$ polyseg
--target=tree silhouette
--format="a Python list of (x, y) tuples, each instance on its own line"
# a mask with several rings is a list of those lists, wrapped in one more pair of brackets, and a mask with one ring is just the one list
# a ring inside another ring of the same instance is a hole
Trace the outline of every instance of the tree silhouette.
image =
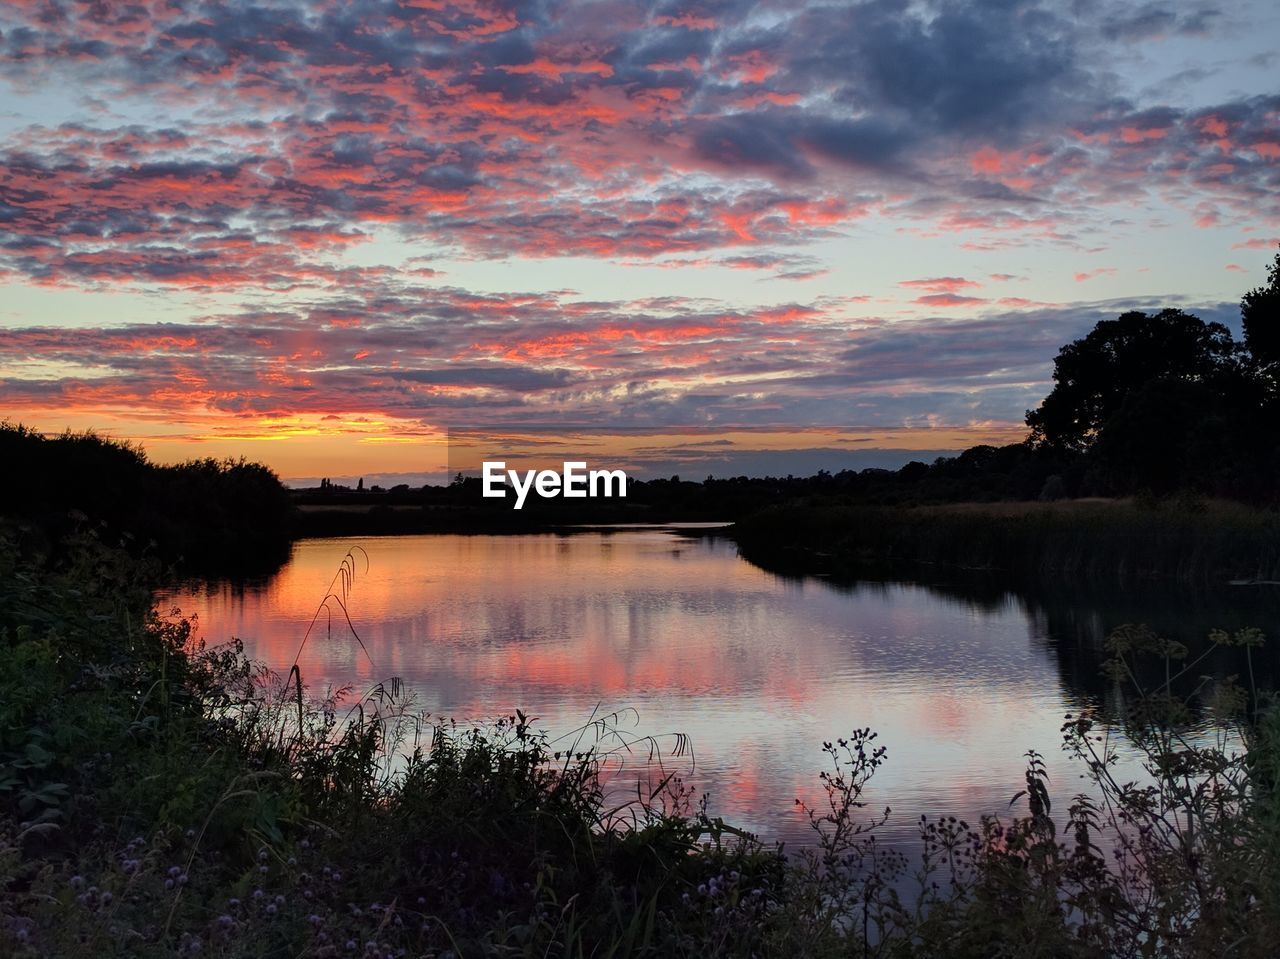
[(1241, 303), (1241, 311), (1245, 346), (1260, 372), (1269, 373), (1273, 378), (1280, 367), (1280, 252), (1277, 252), (1274, 262), (1268, 267), (1268, 282), (1266, 286), (1256, 288), (1244, 294)]
[(22, 464), (20, 469), (0, 470), (0, 513), (21, 525), (51, 548), (82, 521), (111, 542), (126, 541), (131, 549), (153, 553), (166, 562), (180, 563), (185, 570), (244, 572), (274, 567), (287, 556), (295, 513), (290, 494), (270, 468), (243, 460), (199, 459), (173, 465), (152, 464), (140, 447), (87, 433), (66, 432), (51, 438), (17, 424), (0, 423), (0, 462)]
[(1178, 309), (1166, 309), (1154, 315), (1132, 310), (1115, 319), (1100, 321), (1088, 335), (1061, 348), (1054, 362), (1054, 387), (1038, 409), (1026, 413), (1032, 444), (1072, 453), (1084, 452), (1092, 446), (1105, 422), (1120, 408), (1127, 396), (1155, 379), (1167, 378), (1198, 383), (1213, 383), (1230, 377), (1236, 369), (1237, 348), (1228, 329), (1218, 322), (1207, 323)]
[(1212, 490), (1215, 474), (1238, 458), (1229, 399), (1205, 383), (1170, 377), (1154, 379), (1129, 394), (1102, 427), (1093, 453), (1115, 489), (1125, 492), (1144, 490), (1161, 495), (1180, 490)]

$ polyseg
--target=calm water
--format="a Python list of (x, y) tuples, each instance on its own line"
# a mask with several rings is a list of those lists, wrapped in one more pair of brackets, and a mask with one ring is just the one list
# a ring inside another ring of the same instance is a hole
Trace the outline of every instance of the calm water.
[(595, 712), (634, 707), (638, 733), (688, 733), (697, 764), (671, 762), (725, 820), (795, 844), (811, 835), (793, 800), (820, 798), (821, 743), (864, 725), (878, 730), (889, 760), (874, 778), (871, 807), (893, 806), (888, 838), (909, 842), (919, 815), (1004, 813), (1021, 783), (1026, 749), (1044, 753), (1060, 806), (1081, 787), (1077, 771), (1060, 752), (1062, 716), (1109, 694), (1097, 677), (1098, 641), (1110, 625), (1165, 615), (1185, 624), (1186, 613), (1168, 605), (1111, 612), (1076, 599), (1046, 606), (1000, 590), (946, 589), (899, 583), (836, 586), (817, 579), (784, 579), (743, 561), (726, 539), (689, 538), (671, 530), (630, 529), (559, 536), (420, 536), (302, 541), (286, 567), (264, 584), (242, 589), (219, 583), (166, 595), (162, 601), (199, 616), (199, 633), (212, 643), (239, 636), (250, 655), (284, 671), (293, 661), (301, 639), (345, 554), (357, 543), (368, 550), (369, 570), (360, 567), (350, 594), (349, 611), (372, 662), (337, 619), (328, 638), (326, 616), (301, 655), (302, 676), (313, 688), (401, 677), (423, 708), (435, 715), (477, 720), (521, 708), (552, 734), (578, 727)]

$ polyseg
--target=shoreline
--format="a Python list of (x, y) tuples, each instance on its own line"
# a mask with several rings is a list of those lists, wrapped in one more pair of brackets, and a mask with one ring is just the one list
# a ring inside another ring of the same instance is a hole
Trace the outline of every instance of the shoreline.
[(582, 532), (639, 529), (674, 529), (693, 536), (723, 536), (735, 542), (744, 558), (772, 572), (853, 578), (866, 569), (900, 568), (911, 580), (928, 570), (999, 573), (1017, 580), (1049, 578), (1127, 583), (1148, 581), (1220, 586), (1260, 585), (1280, 581), (1280, 513), (1222, 501), (1157, 501), (1086, 499), (1054, 502), (972, 502), (911, 506), (886, 506), (810, 499), (776, 504), (743, 515), (711, 517), (700, 511), (664, 511), (641, 505), (569, 522), (558, 510), (517, 511), (468, 507), (303, 507), (295, 518), (293, 541), (344, 536), (577, 534)]
[(962, 572), (997, 573), (1016, 581), (1052, 579), (1078, 582), (1157, 583), (1221, 587), (1280, 580), (1280, 514), (1220, 502), (1192, 505), (1116, 500), (1054, 503), (971, 503), (891, 508), (832, 504), (777, 506), (735, 523), (731, 533), (744, 557), (762, 567), (784, 572), (852, 577), (868, 567), (904, 566)]

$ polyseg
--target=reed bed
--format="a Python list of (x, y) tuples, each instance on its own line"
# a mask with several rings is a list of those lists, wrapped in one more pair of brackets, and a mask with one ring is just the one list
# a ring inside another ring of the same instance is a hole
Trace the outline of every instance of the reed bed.
[(821, 504), (782, 506), (760, 512), (736, 524), (731, 531), (745, 556), (766, 566), (836, 568), (868, 563), (900, 562), (969, 569), (999, 570), (1014, 577), (1047, 577), (1113, 581), (1162, 580), (1184, 584), (1224, 584), (1230, 581), (1280, 581), (1280, 514), (1222, 502), (1129, 500), (1041, 504), (969, 504), (891, 508)]

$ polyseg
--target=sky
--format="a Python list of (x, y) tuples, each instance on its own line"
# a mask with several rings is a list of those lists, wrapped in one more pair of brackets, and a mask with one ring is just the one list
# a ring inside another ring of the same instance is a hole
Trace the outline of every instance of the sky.
[(156, 461), (246, 455), (301, 483), (320, 476), (416, 481), (442, 475), (476, 436), (511, 458), (555, 453), (612, 467), (726, 475), (892, 465), (974, 445), (1021, 440), (1024, 414), (1048, 392), (1055, 350), (1122, 310), (1180, 307), (1238, 329), (1240, 294), (1260, 284), (1280, 242), (1280, 7), (1268, 2), (812, 2), (536, 3), (354, 0), (328, 3), (84, 2), (0, 2), (0, 417), (48, 431), (89, 429), (142, 443)]

